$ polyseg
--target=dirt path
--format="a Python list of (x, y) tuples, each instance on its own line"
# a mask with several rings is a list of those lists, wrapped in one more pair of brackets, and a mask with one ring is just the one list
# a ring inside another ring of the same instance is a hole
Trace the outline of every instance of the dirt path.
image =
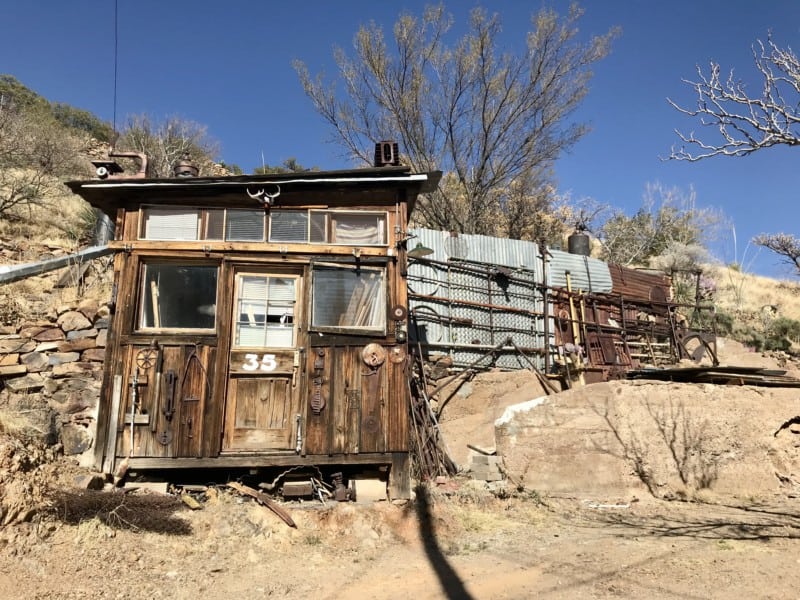
[(79, 511), (38, 525), (20, 524), (0, 531), (0, 587), (3, 598), (147, 598), (206, 599), (266, 597), (332, 599), (343, 597), (384, 599), (407, 598), (732, 598), (797, 598), (795, 573), (800, 562), (800, 508), (794, 498), (768, 506), (733, 507), (648, 500), (610, 504), (584, 499), (497, 498), (466, 483), (445, 494), (434, 489), (431, 503), (355, 505), (286, 504), (299, 526), (291, 530), (264, 508), (224, 493), (213, 495), (200, 511), (191, 512), (173, 500), (150, 496), (105, 498), (100, 513), (113, 527), (96, 518), (84, 519)]

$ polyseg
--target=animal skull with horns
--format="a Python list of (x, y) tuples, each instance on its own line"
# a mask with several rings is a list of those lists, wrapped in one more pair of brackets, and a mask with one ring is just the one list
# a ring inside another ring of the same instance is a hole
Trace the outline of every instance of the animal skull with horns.
[(281, 194), (280, 186), (276, 184), (271, 184), (278, 190), (273, 193), (269, 193), (263, 188), (254, 193), (248, 188), (246, 190), (249, 197), (259, 201), (266, 206), (273, 206), (275, 199)]

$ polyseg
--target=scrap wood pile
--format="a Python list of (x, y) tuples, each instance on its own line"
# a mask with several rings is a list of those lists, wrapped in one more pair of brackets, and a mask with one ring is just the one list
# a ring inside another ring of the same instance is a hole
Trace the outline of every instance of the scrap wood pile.
[(758, 367), (731, 366), (731, 367), (718, 366), (714, 367), (685, 367), (662, 369), (644, 369), (627, 372), (627, 379), (650, 379), (686, 383), (708, 383), (722, 385), (750, 385), (772, 387), (800, 387), (800, 379), (787, 375), (785, 370), (766, 369)]
[(410, 418), (412, 468), (416, 478), (422, 481), (432, 479), (440, 475), (453, 475), (457, 473), (458, 467), (450, 457), (440, 429), (438, 421), (428, 396), (423, 364), (417, 356), (409, 375), (408, 380), (410, 388), (411, 413)]

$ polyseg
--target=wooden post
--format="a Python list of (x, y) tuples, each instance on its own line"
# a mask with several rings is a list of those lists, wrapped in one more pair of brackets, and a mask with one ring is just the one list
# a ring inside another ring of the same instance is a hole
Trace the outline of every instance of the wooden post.
[(119, 419), (119, 411), (122, 393), (122, 375), (115, 375), (112, 392), (112, 398), (106, 434), (105, 456), (103, 463), (103, 473), (113, 473), (115, 462), (117, 435), (117, 430)]
[(408, 453), (404, 452), (392, 453), (392, 463), (389, 475), (389, 500), (401, 499), (406, 500), (411, 499), (410, 457)]

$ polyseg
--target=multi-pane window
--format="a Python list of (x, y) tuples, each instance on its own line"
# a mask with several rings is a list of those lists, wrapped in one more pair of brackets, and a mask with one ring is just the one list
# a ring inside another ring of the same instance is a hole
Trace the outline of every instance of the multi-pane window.
[(295, 314), (297, 277), (253, 274), (241, 274), (237, 276), (236, 315), (234, 346), (239, 347), (293, 347), (295, 343)]
[(141, 239), (154, 240), (216, 240), (260, 242), (266, 240), (273, 243), (317, 243), (359, 246), (384, 246), (388, 244), (386, 219), (388, 215), (384, 212), (343, 210), (292, 210), (274, 209), (268, 212), (261, 209), (211, 209), (180, 207), (151, 207), (143, 208)]
[(360, 330), (366, 332), (384, 333), (386, 328), (386, 293), (385, 270), (378, 268), (356, 268), (315, 265), (312, 272), (312, 303), (311, 328), (318, 330)]
[(142, 266), (142, 275), (139, 301), (138, 330), (215, 330), (215, 323), (218, 270), (214, 265), (192, 265), (169, 263), (147, 263)]

